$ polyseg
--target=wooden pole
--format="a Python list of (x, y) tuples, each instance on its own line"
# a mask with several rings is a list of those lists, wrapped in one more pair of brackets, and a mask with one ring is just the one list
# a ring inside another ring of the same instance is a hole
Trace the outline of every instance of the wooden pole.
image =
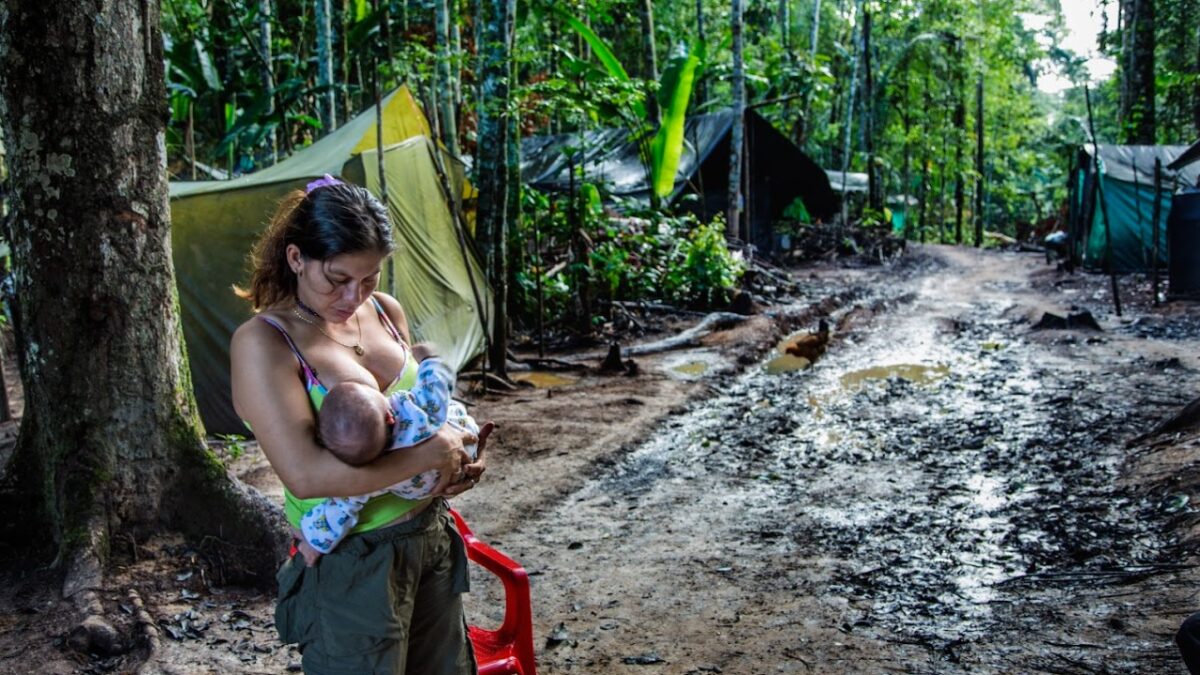
[(1106, 250), (1105, 259), (1113, 297), (1115, 312), (1118, 317), (1122, 316), (1122, 312), (1112, 250), (1112, 242), (1110, 222), (1104, 196), (1100, 166), (1099, 152), (1094, 127), (1094, 121), (1090, 99), (1090, 88), (1085, 85), (1085, 101), (1088, 115), (1089, 127), (1094, 150), (1093, 159), (1095, 174), (1096, 198), (1099, 202), (1105, 234), (1106, 244)]
[(1161, 208), (1162, 166), (1161, 158), (1156, 158), (1155, 163), (1152, 214), (1152, 239), (1151, 268), (1153, 303), (1159, 305), (1159, 245)]

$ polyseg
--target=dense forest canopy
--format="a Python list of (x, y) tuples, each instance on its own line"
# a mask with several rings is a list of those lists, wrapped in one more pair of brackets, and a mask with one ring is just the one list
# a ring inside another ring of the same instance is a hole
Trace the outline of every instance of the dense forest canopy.
[[(958, 220), (971, 221), (975, 192), (981, 186), (987, 228), (1010, 232), (1015, 221), (1043, 218), (1061, 202), (1068, 149), (1088, 138), (1083, 84), (1091, 84), (1096, 132), (1101, 142), (1133, 141), (1178, 144), (1194, 141), (1200, 116), (1197, 31), (1200, 3), (1196, 0), (1104, 0), (1092, 9), (1103, 18), (1097, 45), (1118, 67), (1106, 81), (1089, 82), (1083, 56), (1062, 48), (1067, 28), (1056, 0), (749, 0), (744, 9), (747, 102), (828, 169), (876, 173), (885, 196), (925, 195), (923, 220), (949, 238)], [(460, 1), (366, 0), (169, 0), (163, 12), (171, 112), (169, 151), (175, 176), (207, 178), (251, 171), (314, 139), (372, 102), (372, 73), (378, 71), (382, 90), (407, 82), (428, 102), (436, 98), (443, 118), (453, 120), (453, 146), (469, 156), (476, 146), (478, 4)], [(713, 0), (515, 2), (512, 60), (513, 100), (522, 136), (626, 124), (633, 104), (659, 86), (659, 77), (699, 42), (707, 51), (688, 106), (689, 115), (728, 107), (731, 100), (730, 4)], [(627, 82), (613, 76), (573, 22), (589, 27), (629, 75)], [(1074, 86), (1055, 94), (1039, 89), (1039, 81), (1051, 74), (1069, 78)], [(1136, 135), (1148, 115), (1154, 138)], [(1150, 105), (1138, 104), (1139, 88), (1150, 87)], [(983, 162), (977, 165), (977, 131), (982, 131)], [(1148, 58), (1152, 79), (1138, 80)], [(324, 45), (321, 17), (331, 25)], [(204, 166), (192, 175), (189, 157)]]

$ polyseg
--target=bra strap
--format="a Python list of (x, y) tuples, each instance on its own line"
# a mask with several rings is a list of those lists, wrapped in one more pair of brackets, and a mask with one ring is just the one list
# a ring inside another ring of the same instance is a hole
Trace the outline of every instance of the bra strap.
[(402, 344), (404, 342), (400, 333), (376, 297), (372, 294), (371, 300), (377, 312), (381, 322), (394, 340)]
[(266, 316), (258, 315), (258, 317), (279, 331), (285, 340), (301, 366), (305, 376), (306, 382), (306, 386), (311, 387), (319, 382), (316, 371), (309, 366), (293, 339), (285, 329), (276, 321)]

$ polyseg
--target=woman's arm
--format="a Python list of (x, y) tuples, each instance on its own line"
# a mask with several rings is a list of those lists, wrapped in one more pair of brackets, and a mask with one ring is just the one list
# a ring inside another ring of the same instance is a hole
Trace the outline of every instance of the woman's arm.
[(295, 357), (277, 331), (262, 320), (252, 319), (239, 328), (231, 342), (232, 389), (235, 410), (250, 425), (265, 455), (286, 488), (297, 498), (342, 497), (370, 493), (435, 468), (444, 476), (457, 475), (465, 461), (470, 461), (463, 448), (462, 434), (447, 429), (402, 453), (390, 453), (367, 465), (355, 467), (345, 464), (315, 442), (315, 417), (303, 384), (299, 379)]

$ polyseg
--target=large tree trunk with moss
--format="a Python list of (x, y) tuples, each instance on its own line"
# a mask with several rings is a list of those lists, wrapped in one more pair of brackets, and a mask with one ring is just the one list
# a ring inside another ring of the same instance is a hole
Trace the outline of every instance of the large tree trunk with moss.
[(67, 568), (67, 595), (99, 585), (110, 543), (170, 528), (194, 536), (227, 579), (270, 579), (287, 537), (279, 510), (231, 477), (206, 447), (196, 411), (182, 339), (170, 247), (170, 217), (165, 166), (165, 90), (158, 2), (107, 3), (96, 0), (49, 0), (0, 8), (0, 119), (4, 122), (16, 215), (5, 235), (12, 246), (16, 301), (14, 311), (26, 405), (18, 444), (5, 475), (5, 495), (20, 512), (6, 511), (6, 521), (22, 524), (53, 548)]

